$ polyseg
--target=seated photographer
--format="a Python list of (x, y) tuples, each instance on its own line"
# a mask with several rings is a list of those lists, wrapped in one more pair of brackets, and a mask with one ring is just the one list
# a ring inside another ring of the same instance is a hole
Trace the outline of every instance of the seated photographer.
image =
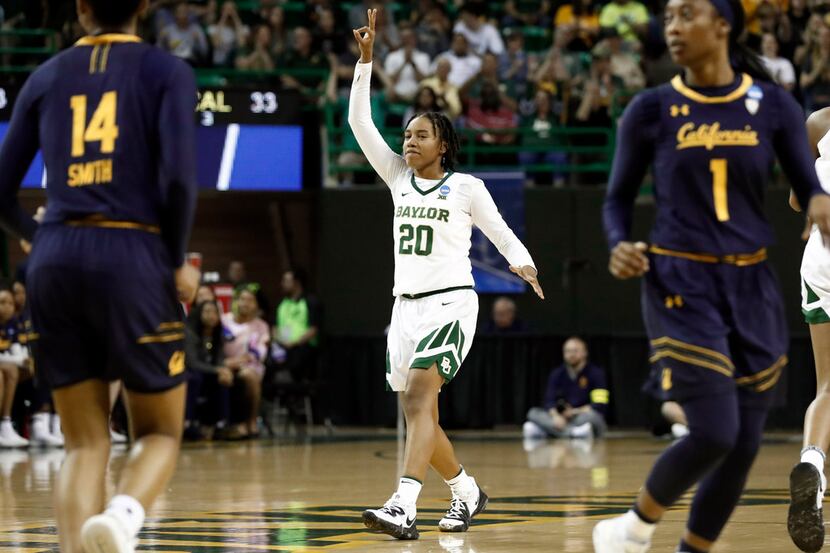
[(523, 427), (524, 438), (542, 438), (550, 436), (560, 438), (589, 438), (602, 436), (607, 429), (605, 414), (609, 400), (609, 394), (603, 369), (589, 362), (587, 346), (581, 338), (573, 337), (567, 340), (563, 347), (564, 363), (552, 371), (549, 378), (542, 408), (535, 407), (528, 410), (527, 419)]

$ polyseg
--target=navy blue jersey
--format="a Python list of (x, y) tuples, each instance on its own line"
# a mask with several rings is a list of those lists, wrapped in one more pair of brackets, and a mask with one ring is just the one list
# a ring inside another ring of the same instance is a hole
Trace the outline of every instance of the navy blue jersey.
[(607, 408), (609, 400), (609, 394), (603, 369), (589, 362), (573, 380), (564, 364), (553, 370), (549, 376), (543, 406), (547, 409), (555, 408), (560, 401), (564, 401), (573, 408), (577, 408), (590, 404), (593, 409), (604, 414)]
[(21, 180), (38, 148), (42, 150), (47, 173), (48, 208), (44, 224), (49, 225), (95, 220), (116, 228), (139, 228), (160, 231), (174, 266), (182, 264), (195, 204), (194, 108), (197, 96), (193, 72), (185, 63), (131, 35), (111, 34), (83, 38), (75, 45), (46, 62), (29, 77), (17, 100), (7, 135), (0, 151), (0, 221), (15, 233), (31, 239), (36, 227), (31, 218), (22, 213), (15, 199)]
[(604, 208), (604, 223), (610, 247), (629, 238), (633, 202), (648, 166), (652, 163), (657, 211), (650, 239), (654, 246), (686, 252), (702, 252), (725, 255), (755, 252), (773, 242), (773, 232), (763, 213), (764, 192), (777, 156), (802, 206), (807, 206), (812, 195), (821, 192), (808, 142), (802, 110), (787, 91), (769, 82), (754, 82), (750, 75), (742, 74), (728, 87), (692, 89), (678, 75), (669, 83), (640, 93), (625, 111), (619, 125), (617, 149)]

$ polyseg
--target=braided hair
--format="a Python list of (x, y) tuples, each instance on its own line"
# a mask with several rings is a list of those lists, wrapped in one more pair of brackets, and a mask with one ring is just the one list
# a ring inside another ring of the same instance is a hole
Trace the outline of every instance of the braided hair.
[(443, 112), (429, 111), (422, 113), (413, 115), (407, 123), (406, 128), (416, 117), (423, 117), (429, 120), (437, 137), (444, 142), (446, 146), (446, 150), (442, 157), (441, 164), (442, 168), (447, 171), (455, 171), (458, 161), (457, 157), (460, 149), (460, 144), (458, 136), (449, 118)]

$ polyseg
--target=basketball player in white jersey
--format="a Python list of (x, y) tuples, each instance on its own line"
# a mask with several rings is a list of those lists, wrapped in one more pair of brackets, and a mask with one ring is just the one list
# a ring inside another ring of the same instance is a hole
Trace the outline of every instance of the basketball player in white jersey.
[[(793, 468), (790, 477), (791, 502), (788, 515), (788, 530), (793, 541), (802, 551), (813, 552), (820, 550), (824, 542), (824, 531), (822, 503), (827, 481), (824, 472), (825, 457), (830, 443), (830, 323), (830, 284), (830, 244), (824, 244), (818, 228), (809, 221), (803, 237), (808, 240), (803, 256), (801, 270), (802, 311), (809, 326), (816, 368), (817, 395), (805, 414), (803, 446), (800, 462)], [(810, 142), (816, 156), (816, 170), (823, 189), (830, 194), (830, 107), (814, 112), (808, 119), (807, 126)], [(797, 211), (802, 211), (792, 192), (789, 203)]]
[(368, 26), (352, 31), (362, 53), (354, 74), (349, 107), (349, 123), (364, 154), (391, 191), (394, 205), (395, 299), (388, 339), (386, 380), (393, 391), (401, 392), (407, 427), (404, 474), (397, 490), (383, 507), (363, 512), (365, 526), (401, 539), (417, 539), (416, 502), (429, 466), (433, 467), (452, 489), (451, 507), (438, 524), (442, 531), (466, 532), (472, 518), (486, 507), (487, 496), (459, 464), (447, 436), (439, 425), (438, 396), (441, 387), (455, 376), (471, 347), (479, 308), (469, 256), (472, 225), (477, 225), (507, 259), (512, 271), (529, 283), (540, 298), (544, 298), (532, 257), (503, 220), (481, 179), (453, 171), (459, 142), (451, 123), (442, 113), (428, 113), (413, 117), (405, 128), (403, 158), (391, 150), (373, 124), (370, 109), (370, 85), (377, 10), (368, 10)]

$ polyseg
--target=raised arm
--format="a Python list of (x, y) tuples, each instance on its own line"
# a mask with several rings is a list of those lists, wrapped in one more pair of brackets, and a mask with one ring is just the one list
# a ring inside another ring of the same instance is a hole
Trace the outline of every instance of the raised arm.
[(390, 148), (374, 124), (371, 117), (370, 88), (372, 69), (372, 52), (375, 35), (376, 8), (368, 11), (369, 25), (353, 31), (354, 36), (360, 48), (361, 56), (356, 66), (350, 95), (348, 121), (358, 143), (369, 162), (381, 178), (391, 187), (396, 178), (406, 172), (407, 168), (403, 158)]
[(533, 260), (528, 250), (509, 227), (500, 214), (495, 203), (483, 183), (478, 183), (473, 186), (471, 202), (471, 213), (473, 222), (497, 248), (501, 255), (505, 257), (510, 265), (510, 270), (529, 283), (540, 298), (544, 299), (544, 294), (537, 278), (537, 270)]

